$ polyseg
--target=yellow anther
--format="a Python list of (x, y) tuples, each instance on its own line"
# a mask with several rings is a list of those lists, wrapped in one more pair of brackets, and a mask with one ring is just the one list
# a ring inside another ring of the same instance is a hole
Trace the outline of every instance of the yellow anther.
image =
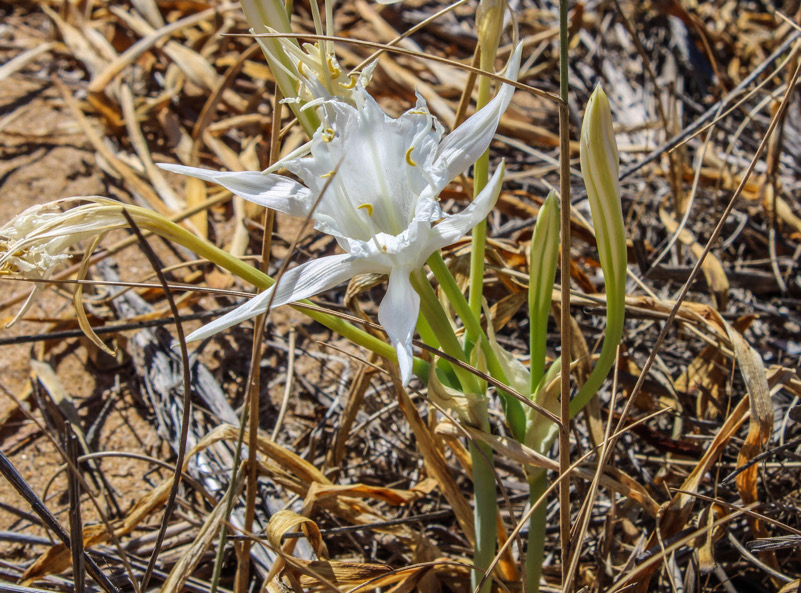
[(416, 162), (412, 159), (412, 152), (414, 147), (410, 147), (407, 151), (405, 157), (407, 163), (411, 166), (417, 166)]
[(365, 209), (367, 212), (369, 217), (373, 217), (373, 208), (372, 204), (366, 203), (357, 207), (357, 209)]
[(334, 60), (333, 56), (327, 56), (327, 62), (329, 70), (333, 78), (338, 78), (342, 73), (341, 69), (338, 66)]
[(408, 111), (409, 114), (424, 115), (429, 115), (429, 112), (425, 110), (421, 110), (416, 109)]
[(322, 175), (321, 174), (321, 178), (328, 178), (334, 175), (335, 171), (333, 170), (329, 171), (329, 172)]
[(350, 82), (346, 84), (342, 82), (338, 83), (342, 88), (348, 90), (353, 89), (356, 85), (358, 80), (356, 76), (352, 74), (350, 75), (349, 76)]
[(332, 141), (335, 136), (335, 132), (331, 127), (324, 129), (321, 135), (322, 137), (323, 142), (328, 143)]

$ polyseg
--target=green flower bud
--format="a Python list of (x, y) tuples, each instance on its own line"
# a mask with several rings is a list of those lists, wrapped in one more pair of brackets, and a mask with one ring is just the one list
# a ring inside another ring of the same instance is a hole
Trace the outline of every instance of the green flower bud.
[(544, 373), (547, 327), (558, 259), (560, 235), (560, 214), (559, 201), (554, 191), (550, 192), (539, 212), (531, 241), (529, 264), (529, 291), (528, 298), (530, 322), (530, 333), (531, 379), (530, 392), (533, 393)]
[(599, 358), (590, 376), (570, 405), (571, 416), (581, 410), (602, 384), (615, 360), (617, 347), (622, 339), (625, 308), (625, 288), (627, 257), (626, 241), (619, 187), (619, 158), (613, 128), (611, 111), (608, 98), (599, 86), (594, 91), (587, 105), (582, 126), (580, 144), (580, 162), (589, 200), (607, 295), (607, 325), (605, 338)]

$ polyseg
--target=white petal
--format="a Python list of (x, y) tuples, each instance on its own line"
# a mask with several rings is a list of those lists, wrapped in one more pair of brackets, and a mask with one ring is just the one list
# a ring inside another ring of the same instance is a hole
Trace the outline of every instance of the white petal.
[(411, 285), (409, 278), (410, 274), (410, 268), (394, 268), (390, 274), (386, 295), (380, 305), (378, 315), (379, 321), (387, 333), (397, 353), (401, 377), (403, 385), (407, 385), (411, 378), (413, 362), (412, 341), (419, 314), (420, 298)]
[(222, 172), (199, 168), (167, 164), (158, 164), (162, 169), (219, 184), (238, 196), (255, 203), (293, 216), (302, 217), (307, 216), (314, 202), (311, 191), (302, 185), (288, 178), (279, 175), (248, 171), (242, 172)]
[(427, 247), (431, 252), (451, 244), (463, 236), (481, 221), (486, 218), (494, 206), (500, 193), (505, 167), (503, 163), (496, 169), (494, 174), (485, 187), (470, 205), (457, 214), (448, 217), (432, 228)]
[[(505, 83), (498, 93), (487, 105), (472, 116), (445, 138), (441, 144), (433, 167), (447, 183), (463, 172), (479, 158), (489, 146), (503, 114), (511, 101), (515, 88)], [(516, 81), (519, 69), (522, 52), (522, 44), (518, 44), (510, 59), (506, 74), (507, 79)]]
[(376, 271), (376, 266), (367, 260), (354, 259), (348, 254), (341, 254), (313, 260), (287, 271), (272, 288), (261, 293), (236, 309), (200, 328), (187, 337), (187, 342), (203, 339), (266, 311), (268, 306), (275, 307), (308, 298), (338, 285), (357, 274)]

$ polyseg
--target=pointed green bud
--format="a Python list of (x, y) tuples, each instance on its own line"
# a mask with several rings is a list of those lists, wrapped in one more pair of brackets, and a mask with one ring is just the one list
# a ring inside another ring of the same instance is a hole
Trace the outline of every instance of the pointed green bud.
[(531, 377), (530, 392), (533, 393), (544, 373), (548, 321), (558, 260), (560, 233), (560, 214), (559, 201), (554, 191), (549, 194), (539, 212), (531, 240), (529, 264), (529, 292), (528, 297), (530, 324), (530, 365)]
[[(256, 41), (261, 47), (282, 95), (289, 100), (298, 98), (299, 76), (296, 63), (293, 62), (287, 49), (290, 48), (297, 53), (303, 53), (296, 38), (257, 37)], [(290, 21), (285, 5), (281, 0), (242, 0), (241, 4), (252, 33), (256, 35), (270, 33), (292, 33)], [(289, 105), (310, 138), (319, 126), (319, 119), (313, 110), (301, 110), (301, 103), (289, 101)]]
[(610, 106), (608, 98), (599, 86), (594, 91), (587, 105), (582, 126), (580, 144), (580, 156), (581, 168), (588, 195), (607, 295), (607, 322), (606, 333), (600, 356), (589, 378), (571, 403), (571, 416), (581, 410), (602, 384), (614, 362), (617, 348), (622, 337), (625, 307), (625, 289), (627, 258), (626, 241), (619, 187), (619, 159), (614, 133)]
[(602, 89), (598, 85), (590, 98), (586, 108), (581, 132), (580, 147), (580, 163), (590, 205), (604, 277), (608, 293), (611, 285), (623, 292), (625, 283), (627, 257), (626, 252), (626, 241), (620, 196), (619, 177), (619, 160), (609, 101)]
[(478, 41), (482, 51), (488, 51), (493, 60), (498, 47), (501, 34), (503, 27), (504, 14), (506, 7), (506, 0), (481, 0), (476, 13), (476, 25)]

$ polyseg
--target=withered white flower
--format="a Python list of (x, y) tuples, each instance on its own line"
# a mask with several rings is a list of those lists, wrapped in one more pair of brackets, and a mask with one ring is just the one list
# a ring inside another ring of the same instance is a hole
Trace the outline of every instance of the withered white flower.
[[(264, 312), (271, 301), (273, 307), (307, 298), (339, 285), (355, 275), (370, 272), (389, 274), (388, 288), (377, 315), (397, 352), (403, 382), (410, 381), (412, 369), (412, 339), (419, 312), (419, 297), (410, 284), (410, 273), (422, 267), (429, 256), (435, 251), (458, 240), (488, 215), (498, 197), (504, 169), (499, 167), (484, 190), (463, 211), (451, 216), (442, 213), (437, 196), (456, 176), (466, 171), (488, 147), (515, 89), (510, 85), (503, 85), (495, 98), (447, 136), (420, 96), (415, 107), (396, 119), (389, 117), (362, 87), (361, 108), (337, 99), (326, 100), (325, 108), (330, 117), (330, 127), (321, 126), (311, 142), (310, 155), (280, 163), (302, 180), (303, 184), (279, 175), (256, 172), (219, 172), (182, 166), (162, 165), (165, 169), (220, 184), (241, 197), (287, 214), (314, 219), (316, 229), (334, 236), (345, 253), (310, 261), (286, 272), (276, 286), (188, 336), (192, 340), (204, 338)], [(519, 46), (510, 61), (506, 77), (516, 80), (522, 51)]]
[[(29, 280), (44, 281), (50, 278), (58, 267), (72, 259), (69, 250), (81, 241), (92, 240), (106, 232), (126, 225), (119, 204), (111, 200), (97, 197), (93, 198), (69, 198), (29, 208), (0, 228), (0, 274), (16, 275)], [(14, 323), (29, 310), (35, 299), (44, 290), (45, 284), (36, 282), (32, 291), (20, 310), (9, 325)], [(77, 203), (86, 201), (91, 202), (62, 211)]]

